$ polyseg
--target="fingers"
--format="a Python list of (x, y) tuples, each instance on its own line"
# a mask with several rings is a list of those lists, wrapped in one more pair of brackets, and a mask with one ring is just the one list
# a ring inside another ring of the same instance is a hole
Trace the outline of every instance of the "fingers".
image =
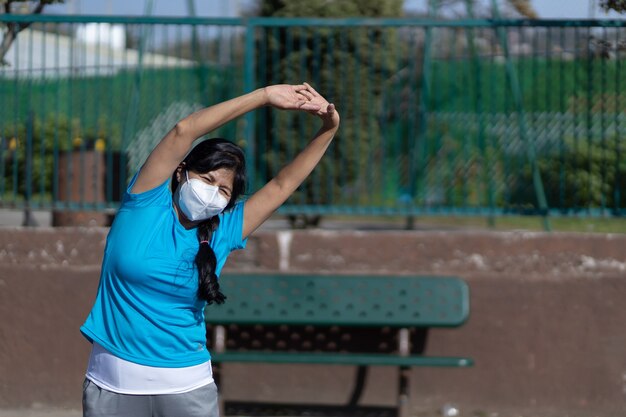
[(297, 109), (307, 111), (318, 116), (323, 117), (332, 116), (336, 110), (334, 103), (328, 103), (326, 99), (320, 94), (308, 83), (304, 82), (303, 84), (295, 85), (291, 86), (296, 97), (296, 102), (295, 104)]
[(295, 87), (297, 93), (303, 94), (307, 94), (307, 96), (311, 98), (311, 99), (315, 97), (322, 97), (309, 83), (305, 82), (303, 84), (297, 85)]
[(307, 111), (317, 112), (321, 110), (321, 107), (317, 104), (312, 103), (307, 101), (308, 102), (303, 102), (299, 107), (299, 109)]
[(297, 91), (296, 93), (299, 97), (308, 101), (312, 100), (314, 97), (311, 93), (305, 90), (300, 90), (302, 91)]
[(306, 96), (309, 100), (313, 98), (314, 94), (308, 90), (307, 84), (305, 82), (304, 84), (296, 85), (295, 84), (294, 89), (296, 92), (298, 94)]
[(306, 86), (306, 91), (312, 93), (314, 97), (315, 96), (321, 96), (311, 85), (306, 82), (304, 82), (303, 85)]

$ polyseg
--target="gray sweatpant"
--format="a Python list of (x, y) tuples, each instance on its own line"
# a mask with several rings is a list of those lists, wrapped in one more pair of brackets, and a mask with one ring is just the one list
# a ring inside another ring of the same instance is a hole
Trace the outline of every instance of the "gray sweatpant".
[(150, 395), (131, 395), (114, 393), (101, 388), (86, 378), (83, 385), (83, 417), (219, 417), (218, 396), (216, 384), (213, 383), (189, 392), (180, 394)]

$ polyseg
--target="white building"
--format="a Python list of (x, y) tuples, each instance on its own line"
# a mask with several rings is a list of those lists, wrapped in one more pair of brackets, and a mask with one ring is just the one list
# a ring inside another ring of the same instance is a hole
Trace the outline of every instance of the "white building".
[(26, 29), (19, 33), (4, 59), (9, 64), (0, 68), (0, 77), (11, 78), (45, 78), (71, 76), (89, 76), (112, 75), (120, 71), (137, 67), (141, 58), (143, 68), (188, 67), (195, 65), (193, 61), (156, 53), (146, 52), (142, 57), (138, 50), (125, 48), (125, 32), (123, 26), (100, 23), (91, 23), (77, 26), (75, 37), (36, 30)]

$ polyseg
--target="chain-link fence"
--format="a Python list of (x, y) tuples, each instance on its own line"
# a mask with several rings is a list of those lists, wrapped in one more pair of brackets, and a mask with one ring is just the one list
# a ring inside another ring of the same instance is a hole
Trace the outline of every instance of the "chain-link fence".
[[(7, 25), (31, 24), (20, 33), (5, 57), (6, 65), (0, 68), (0, 207), (28, 207), (48, 209), (114, 211), (127, 182), (159, 139), (180, 119), (194, 110), (268, 84), (309, 82), (336, 104), (342, 116), (342, 127), (319, 167), (282, 208), (282, 213), (372, 215), (463, 214), (475, 215), (538, 214), (623, 215), (626, 210), (626, 21), (547, 21), (493, 20), (438, 21), (414, 19), (236, 19), (33, 16), (2, 15), (0, 23)], [(227, 137), (242, 146), (247, 153), (252, 193), (301, 150), (317, 128), (317, 120), (309, 115), (263, 108), (225, 126), (211, 136)]]

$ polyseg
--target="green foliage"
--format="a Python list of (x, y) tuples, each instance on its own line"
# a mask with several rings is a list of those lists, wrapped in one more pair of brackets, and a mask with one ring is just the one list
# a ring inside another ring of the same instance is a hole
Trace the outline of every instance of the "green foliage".
[[(50, 114), (43, 120), (37, 117), (17, 125), (6, 124), (0, 131), (1, 164), (3, 177), (2, 190), (10, 190), (13, 194), (26, 195), (29, 186), (30, 192), (49, 197), (53, 192), (55, 178), (57, 177), (60, 155), (72, 151), (89, 151), (96, 150), (103, 153), (107, 148), (111, 149), (111, 137), (119, 135), (119, 128), (102, 116), (98, 120), (95, 126), (88, 128), (83, 128), (78, 118), (69, 119), (67, 116)], [(31, 157), (30, 184), (28, 184), (28, 161)]]
[[(155, 118), (167, 110), (173, 102), (197, 103), (206, 99), (212, 102), (218, 102), (238, 94), (241, 87), (239, 70), (220, 71), (209, 69), (205, 72), (209, 95), (202, 97), (196, 68), (179, 69), (144, 70), (139, 96), (139, 108), (131, 109), (135, 78), (135, 72), (121, 72), (113, 76), (13, 80), (0, 78), (0, 109), (11, 109), (0, 113), (0, 170), (4, 178), (0, 185), (0, 190), (22, 196), (27, 190), (26, 155), (32, 155), (32, 181), (33, 192), (50, 196), (53, 191), (59, 155), (65, 151), (98, 149), (108, 153), (125, 153), (128, 147), (133, 146), (138, 132), (150, 125)], [(235, 139), (236, 125), (229, 124), (216, 133)], [(30, 144), (27, 139), (27, 127), (30, 122), (29, 114), (33, 114), (33, 132)], [(133, 129), (126, 129), (130, 112), (134, 112), (136, 118)], [(155, 133), (162, 137), (170, 127), (164, 127), (162, 132)]]
[(397, 17), (402, 15), (403, 0), (362, 0), (360, 1), (354, 0), (332, 1), (322, 0), (262, 0), (261, 5), (261, 16), (268, 17), (334, 17), (338, 18), (351, 17)]
[[(46, 114), (50, 113), (71, 119), (79, 118), (82, 129), (98, 129), (98, 122), (103, 116), (110, 121), (112, 129), (118, 129), (126, 123), (131, 112), (135, 113), (136, 119), (134, 128), (126, 140), (132, 139), (137, 131), (143, 128), (173, 102), (182, 101), (194, 103), (209, 100), (213, 103), (232, 97), (241, 90), (241, 71), (235, 69), (217, 70), (209, 68), (203, 74), (207, 84), (208, 97), (202, 96), (197, 70), (193, 68), (173, 69), (144, 70), (139, 93), (139, 109), (130, 109), (135, 87), (136, 71), (122, 71), (113, 76), (100, 76), (68, 78), (54, 78), (42, 80), (18, 80), (0, 79), (0, 106), (12, 110), (0, 112), (0, 126), (11, 124), (19, 125), (25, 123), (31, 110), (38, 114)], [(111, 135), (114, 147), (118, 150), (128, 145), (121, 142), (125, 139), (119, 134)]]
[(600, 7), (606, 11), (612, 10), (617, 12), (620, 13), (625, 13), (626, 11), (626, 0), (600, 0)]
[[(382, 153), (375, 150), (381, 149), (383, 136), (375, 116), (379, 111), (385, 81), (400, 69), (398, 60), (391, 57), (403, 55), (400, 51), (404, 46), (397, 41), (397, 30), (393, 28), (365, 27), (308, 27), (267, 27), (257, 39), (257, 85), (309, 82), (322, 94), (335, 104), (342, 117), (342, 124), (335, 141), (309, 181), (291, 198), (301, 204), (340, 204), (365, 202), (371, 189), (375, 187), (370, 167), (374, 165), (381, 166)], [(263, 179), (269, 178), (300, 149), (319, 123), (311, 118), (262, 111), (259, 119), (261, 135), (256, 165)], [(261, 2), (261, 15), (265, 17), (321, 17), (325, 18), (366, 17), (397, 17), (402, 15), (402, 0), (366, 1), (348, 0), (337, 2), (313, 0), (284, 1), (266, 0)]]
[[(575, 212), (589, 208), (604, 208), (610, 210), (623, 210), (626, 206), (626, 146), (626, 142), (616, 137), (611, 137), (604, 140), (594, 140), (567, 138), (558, 147), (539, 159), (538, 163), (549, 207), (559, 209), (565, 212)], [(532, 209), (537, 207), (532, 181), (531, 167), (527, 165), (519, 174), (513, 183), (510, 203), (513, 208)]]
[[(429, 122), (424, 143), (418, 142), (413, 150), (407, 145), (394, 153), (399, 156), (396, 163), (401, 175), (409, 170), (416, 179), (416, 204), (424, 206), (465, 207), (500, 207), (506, 210), (537, 212), (538, 206), (526, 144), (519, 137), (520, 121), (510, 96), (505, 65), (494, 62), (480, 62), (481, 73), (467, 73), (472, 63), (437, 59), (432, 63), (433, 91), (427, 104)], [(619, 80), (620, 62), (595, 60), (552, 61), (538, 58), (518, 58), (517, 66), (527, 127), (530, 131), (541, 132), (542, 137), (554, 138), (587, 125), (589, 118), (614, 118), (622, 111), (626, 95)], [(624, 208), (626, 204), (626, 173), (617, 156), (623, 156), (626, 151), (615, 137), (603, 140), (595, 132), (592, 141), (565, 139), (562, 145), (542, 145), (537, 151), (540, 171), (550, 208), (560, 208), (564, 211), (590, 207)], [(407, 115), (420, 113), (415, 98), (413, 106), (390, 116), (389, 124), (401, 126), (401, 136), (415, 137), (419, 126)], [(391, 89), (390, 101), (404, 96), (407, 83), (399, 83)], [(477, 100), (479, 93), (483, 100), (479, 111)], [(547, 139), (536, 140), (537, 147)], [(408, 163), (413, 158), (413, 169)]]
[[(527, 112), (564, 111), (575, 113), (584, 113), (591, 107), (594, 112), (602, 110), (608, 112), (619, 111), (626, 96), (623, 82), (620, 77), (624, 61), (610, 60), (594, 60), (578, 59), (567, 61), (556, 59), (534, 58), (522, 57), (515, 62), (524, 108)], [(437, 86), (430, 98), (428, 109), (439, 111), (460, 111), (467, 112), (476, 110), (475, 99), (479, 93), (483, 100), (483, 109), (501, 113), (515, 111), (515, 105), (509, 93), (510, 89), (505, 63), (481, 61), (479, 73), (471, 73), (467, 71), (471, 64), (470, 60), (446, 60), (438, 59), (432, 61), (432, 85)], [(483, 90), (476, 90), (479, 84)]]

